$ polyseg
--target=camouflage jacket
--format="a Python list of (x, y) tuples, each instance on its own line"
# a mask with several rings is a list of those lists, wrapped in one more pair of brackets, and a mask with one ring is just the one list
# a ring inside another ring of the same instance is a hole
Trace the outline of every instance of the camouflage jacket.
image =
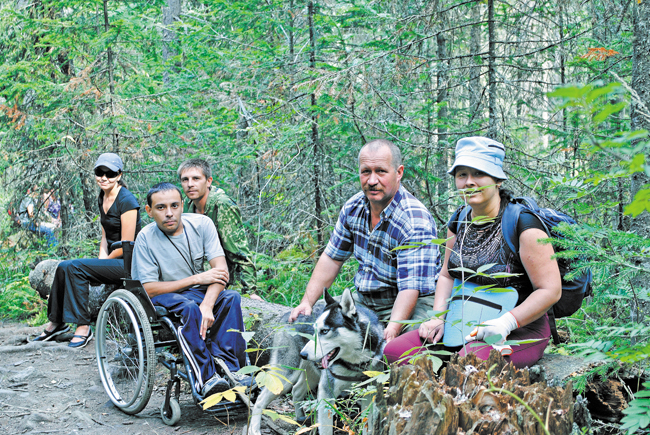
[[(256, 272), (255, 266), (252, 261), (247, 236), (243, 225), (239, 208), (235, 202), (220, 188), (211, 187), (206, 205), (205, 213), (214, 223), (217, 229), (222, 246), (224, 250), (230, 274), (230, 285), (239, 280), (242, 287), (242, 293), (253, 292), (257, 291)], [(191, 201), (187, 201), (184, 208), (184, 213), (195, 213), (196, 208)]]

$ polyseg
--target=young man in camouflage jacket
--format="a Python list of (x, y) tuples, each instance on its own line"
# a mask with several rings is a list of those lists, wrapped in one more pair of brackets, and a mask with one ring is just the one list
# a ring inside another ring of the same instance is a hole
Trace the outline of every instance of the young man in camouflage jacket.
[(177, 172), (184, 192), (190, 201), (185, 202), (183, 213), (197, 213), (206, 215), (214, 222), (225, 254), (230, 275), (230, 285), (239, 280), (243, 293), (255, 294), (257, 290), (256, 270), (251, 258), (251, 254), (238, 206), (222, 189), (211, 186), (213, 180), (211, 166), (203, 159), (189, 159), (181, 164)]

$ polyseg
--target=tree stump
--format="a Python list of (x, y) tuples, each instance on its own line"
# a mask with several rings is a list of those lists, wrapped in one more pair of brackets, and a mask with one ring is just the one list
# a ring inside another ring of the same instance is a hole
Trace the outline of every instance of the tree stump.
[(530, 406), (543, 422), (548, 421), (548, 432), (554, 435), (569, 435), (573, 427), (573, 395), (570, 381), (563, 387), (548, 387), (546, 382), (531, 383), (528, 369), (518, 370), (506, 362), (498, 352), (492, 351), (488, 361), (479, 361), (473, 353), (465, 357), (454, 356), (437, 378), (430, 360), (423, 358), (418, 359), (414, 365), (392, 366), (388, 392), (385, 396), (376, 398), (379, 414), (372, 433), (387, 435), (399, 434), (464, 435), (503, 435), (517, 433), (524, 435), (539, 435), (544, 433), (542, 425), (529, 410), (508, 394), (488, 391), (487, 371), (494, 365), (490, 373), (493, 386), (512, 392)]

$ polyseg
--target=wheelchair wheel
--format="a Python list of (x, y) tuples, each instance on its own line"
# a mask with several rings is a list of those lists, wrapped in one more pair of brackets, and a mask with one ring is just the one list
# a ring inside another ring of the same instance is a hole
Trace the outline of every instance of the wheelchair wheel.
[(169, 412), (165, 412), (165, 407), (163, 403), (160, 410), (163, 423), (169, 426), (173, 426), (180, 420), (181, 416), (181, 410), (180, 405), (177, 399), (172, 397), (169, 404), (170, 408)]
[(157, 362), (151, 327), (141, 303), (135, 295), (126, 290), (121, 289), (112, 293), (103, 305), (98, 316), (96, 330), (96, 350), (99, 372), (104, 387), (112, 402), (126, 414), (137, 414), (148, 404), (153, 388), (155, 367)]

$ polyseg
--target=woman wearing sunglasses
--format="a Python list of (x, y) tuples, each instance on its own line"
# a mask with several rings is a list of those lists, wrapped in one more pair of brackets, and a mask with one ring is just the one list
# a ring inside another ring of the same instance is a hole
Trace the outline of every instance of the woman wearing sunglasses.
[(128, 191), (122, 179), (123, 162), (118, 155), (111, 153), (103, 153), (97, 160), (94, 167), (95, 179), (101, 190), (98, 199), (102, 235), (98, 258), (67, 260), (60, 263), (57, 268), (48, 301), (48, 318), (50, 322), (42, 334), (32, 341), (48, 341), (59, 335), (67, 332), (70, 328), (67, 323), (78, 325), (68, 347), (82, 348), (90, 341), (93, 335), (89, 325), (91, 320), (88, 305), (90, 283), (120, 284), (124, 274), (124, 266), (121, 249), (110, 250), (111, 243), (122, 240), (134, 240), (141, 228), (141, 224), (138, 201), (132, 193)]

